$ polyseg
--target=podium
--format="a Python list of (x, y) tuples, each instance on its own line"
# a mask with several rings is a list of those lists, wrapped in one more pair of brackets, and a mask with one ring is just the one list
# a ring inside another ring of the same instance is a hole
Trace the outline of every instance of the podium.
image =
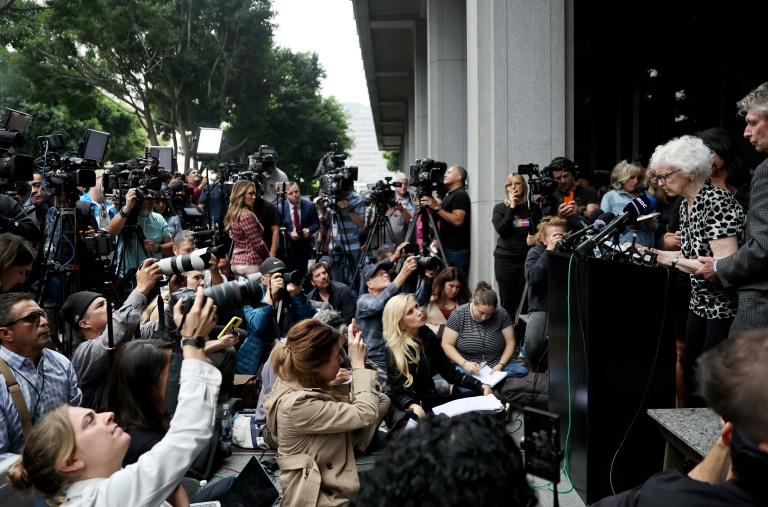
[(662, 470), (665, 444), (656, 424), (646, 413), (649, 408), (675, 408), (675, 326), (676, 270), (574, 256), (550, 251), (549, 268), (549, 410), (561, 416), (561, 444), (566, 449), (567, 471), (575, 488), (586, 504), (592, 503), (612, 494), (621, 492), (640, 485), (653, 474)]

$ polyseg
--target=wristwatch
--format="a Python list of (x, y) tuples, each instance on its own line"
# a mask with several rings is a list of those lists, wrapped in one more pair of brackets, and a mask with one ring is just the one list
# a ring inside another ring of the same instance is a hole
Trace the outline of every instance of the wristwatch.
[(129, 215), (128, 212), (126, 212), (124, 208), (121, 208), (119, 211), (119, 215), (127, 219)]
[(678, 263), (679, 259), (679, 257), (675, 256), (677, 257), (672, 258), (671, 261), (671, 267), (674, 268), (675, 268), (677, 263)]
[(203, 337), (199, 336), (195, 338), (187, 337), (183, 337), (181, 343), (182, 347), (184, 346), (193, 345), (200, 349), (202, 349), (205, 345), (205, 341)]

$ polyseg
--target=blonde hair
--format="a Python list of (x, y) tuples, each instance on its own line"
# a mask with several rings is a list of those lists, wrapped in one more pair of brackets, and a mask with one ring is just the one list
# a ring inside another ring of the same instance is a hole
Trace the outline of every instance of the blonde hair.
[(510, 202), (508, 197), (508, 193), (506, 188), (513, 183), (515, 179), (520, 179), (523, 185), (523, 191), (522, 196), (524, 204), (528, 202), (528, 186), (526, 181), (524, 177), (517, 173), (512, 173), (507, 175), (505, 185), (505, 195), (504, 204), (510, 207)]
[(48, 500), (49, 505), (59, 505), (67, 499), (62, 495), (66, 487), (72, 482), (68, 476), (59, 469), (59, 465), (65, 463), (75, 450), (75, 436), (68, 409), (68, 405), (62, 403), (46, 414), (32, 429), (29, 435), (20, 459), (12, 465), (7, 474), (8, 483), (15, 489), (24, 492), (33, 491)]
[(625, 182), (634, 176), (637, 176), (642, 183), (644, 171), (644, 167), (637, 162), (631, 162), (627, 160), (623, 160), (614, 166), (611, 172), (610, 180), (611, 186), (615, 189), (621, 189)]
[(405, 310), (406, 305), (410, 300), (417, 301), (413, 296), (401, 294), (393, 297), (388, 301), (384, 309), (382, 318), (383, 326), (383, 336), (390, 352), (395, 360), (398, 372), (405, 377), (404, 387), (410, 387), (413, 383), (413, 378), (409, 371), (408, 364), (419, 364), (419, 345), (412, 335), (402, 327), (401, 323)]
[(258, 223), (261, 223), (250, 207), (245, 204), (245, 196), (252, 186), (255, 191), (259, 191), (255, 184), (248, 180), (239, 180), (234, 185), (231, 193), (229, 209), (224, 220), (224, 225), (225, 231), (230, 230), (233, 223), (239, 222), (241, 214), (245, 212), (251, 213)]
[(549, 228), (552, 227), (561, 227), (567, 230), (567, 221), (560, 217), (553, 216), (546, 220), (542, 220), (539, 224), (537, 228), (537, 232), (534, 238), (534, 243), (539, 244), (543, 244), (543, 240), (546, 235)]

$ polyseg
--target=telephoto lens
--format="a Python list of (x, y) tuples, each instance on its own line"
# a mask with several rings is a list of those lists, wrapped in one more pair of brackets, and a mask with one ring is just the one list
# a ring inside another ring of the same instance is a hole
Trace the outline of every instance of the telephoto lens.
[[(248, 275), (245, 279), (228, 282), (204, 289), (205, 296), (213, 299), (219, 315), (231, 313), (241, 309), (245, 306), (250, 306), (256, 308), (268, 306), (262, 302), (263, 294), (260, 286), (260, 273)], [(174, 307), (179, 299), (183, 300), (183, 313), (188, 313), (193, 305), (196, 295), (196, 290), (189, 288), (183, 288), (171, 295), (170, 305)]]
[(163, 259), (158, 261), (158, 265), (165, 276), (170, 276), (174, 274), (178, 274), (196, 270), (200, 271), (213, 268), (214, 266), (210, 264), (211, 254), (206, 248), (196, 250), (191, 253)]
[(432, 270), (434, 271), (442, 269), (442, 263), (440, 259), (436, 257), (432, 256), (423, 256), (419, 255), (413, 257), (417, 262), (418, 268), (421, 270)]

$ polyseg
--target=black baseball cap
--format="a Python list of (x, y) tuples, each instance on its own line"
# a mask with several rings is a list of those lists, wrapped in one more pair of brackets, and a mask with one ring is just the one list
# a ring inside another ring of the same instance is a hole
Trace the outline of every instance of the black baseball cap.
[(391, 263), (388, 258), (373, 265), (364, 271), (363, 276), (363, 281), (364, 283), (370, 280), (377, 271), (383, 269), (388, 271), (390, 267)]
[(275, 273), (285, 271), (287, 266), (279, 258), (269, 257), (263, 261), (259, 268), (262, 275)]

